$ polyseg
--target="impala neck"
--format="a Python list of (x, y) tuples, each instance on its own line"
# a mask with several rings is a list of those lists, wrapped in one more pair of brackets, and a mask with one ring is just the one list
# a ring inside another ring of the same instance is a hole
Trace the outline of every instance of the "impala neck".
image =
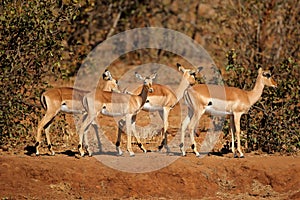
[(184, 92), (188, 87), (190, 85), (187, 79), (183, 77), (182, 77), (181, 81), (178, 87), (175, 92), (177, 99), (177, 103), (182, 97), (183, 99)]
[(144, 85), (143, 85), (141, 93), (138, 95), (141, 96), (142, 100), (142, 105), (144, 105), (147, 99), (148, 94), (148, 90), (149, 90), (148, 86)]
[(255, 86), (254, 86), (253, 90), (248, 92), (248, 97), (251, 104), (252, 105), (256, 103), (258, 101), (262, 94), (264, 87), (264, 85), (261, 75), (259, 74), (256, 80)]

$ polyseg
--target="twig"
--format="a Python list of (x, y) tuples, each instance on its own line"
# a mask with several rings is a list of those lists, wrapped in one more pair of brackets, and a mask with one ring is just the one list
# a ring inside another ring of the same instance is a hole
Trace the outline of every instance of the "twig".
[(112, 27), (106, 37), (107, 38), (108, 38), (113, 35), (114, 32), (116, 28), (122, 12), (121, 10), (117, 15), (115, 19)]

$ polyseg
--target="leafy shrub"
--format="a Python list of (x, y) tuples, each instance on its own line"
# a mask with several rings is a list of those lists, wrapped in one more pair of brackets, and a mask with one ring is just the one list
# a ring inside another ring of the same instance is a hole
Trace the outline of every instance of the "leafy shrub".
[(55, 1), (42, 1), (36, 0), (23, 2), (21, 1), (13, 1), (5, 0), (0, 3), (1, 14), (0, 21), (0, 44), (1, 48), (0, 55), (0, 81), (1, 90), (0, 93), (1, 102), (0, 135), (0, 143), (14, 142), (13, 140), (23, 136), (27, 138), (33, 138), (27, 133), (32, 133), (37, 125), (37, 121), (41, 118), (40, 112), (41, 108), (39, 101), (40, 95), (48, 85), (49, 77), (56, 78), (62, 78), (66, 72), (62, 66), (64, 62), (62, 55), (64, 48), (64, 41), (68, 35), (68, 30), (66, 24), (70, 23), (79, 14), (71, 9), (77, 10), (75, 6), (66, 8)]

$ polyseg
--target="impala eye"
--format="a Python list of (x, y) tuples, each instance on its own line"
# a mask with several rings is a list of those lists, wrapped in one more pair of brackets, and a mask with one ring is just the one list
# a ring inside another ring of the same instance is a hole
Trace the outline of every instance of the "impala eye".
[(270, 78), (271, 76), (271, 74), (269, 73), (264, 73), (263, 76), (267, 78)]

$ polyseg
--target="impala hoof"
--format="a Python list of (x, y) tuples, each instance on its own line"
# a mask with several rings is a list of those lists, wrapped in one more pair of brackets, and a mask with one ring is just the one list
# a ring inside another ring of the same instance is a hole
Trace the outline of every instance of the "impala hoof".
[(130, 157), (135, 157), (135, 154), (132, 152), (130, 152)]
[(171, 151), (169, 147), (166, 147), (166, 152), (167, 154), (171, 153)]
[(123, 156), (123, 152), (119, 152), (118, 151), (117, 156)]
[(118, 156), (122, 156), (123, 154), (123, 153), (118, 147), (117, 150), (117, 154)]

